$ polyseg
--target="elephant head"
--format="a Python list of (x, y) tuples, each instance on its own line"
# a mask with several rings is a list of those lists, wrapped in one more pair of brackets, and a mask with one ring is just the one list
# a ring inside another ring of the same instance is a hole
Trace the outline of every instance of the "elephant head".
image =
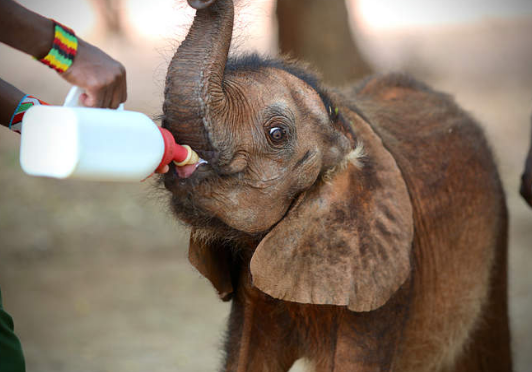
[(412, 209), (405, 183), (395, 161), (363, 118), (346, 107), (333, 104), (330, 96), (306, 70), (290, 62), (264, 59), (254, 56), (228, 59), (233, 23), (233, 0), (203, 1), (189, 0), (189, 4), (197, 9), (196, 16), (187, 36), (171, 61), (166, 82), (163, 126), (171, 131), (178, 142), (188, 144), (209, 162), (186, 176), (172, 169), (164, 178), (165, 186), (171, 191), (173, 208), (178, 218), (193, 227), (189, 259), (213, 284), (224, 298), (232, 292), (230, 265), (227, 261), (230, 249), (252, 242), (250, 268), (254, 286), (275, 298), (296, 302), (348, 306), (351, 310), (366, 311), (382, 306), (405, 281), (410, 273), (410, 254), (413, 232)]

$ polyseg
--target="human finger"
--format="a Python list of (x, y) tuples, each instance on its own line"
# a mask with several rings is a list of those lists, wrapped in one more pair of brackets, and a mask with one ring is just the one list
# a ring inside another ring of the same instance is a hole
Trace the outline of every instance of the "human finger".
[(94, 94), (84, 93), (84, 94), (80, 96), (80, 101), (84, 107), (98, 107), (99, 102)]
[(115, 109), (123, 102), (122, 97), (123, 97), (122, 88), (121, 86), (116, 86), (113, 88), (112, 95), (110, 104), (110, 108)]
[[(124, 103), (127, 99), (127, 82), (124, 74), (124, 78), (121, 84), (122, 88), (121, 91), (122, 95), (121, 99), (121, 103)], [(125, 75), (125, 72), (124, 73)]]
[(103, 88), (94, 88), (88, 87), (84, 89), (87, 96), (87, 99), (83, 102), (85, 106), (90, 107), (103, 107), (103, 104), (105, 96), (105, 89)]
[(169, 165), (165, 165), (160, 171), (156, 171), (155, 173), (163, 174), (168, 172), (170, 168), (169, 169)]
[(113, 91), (112, 87), (109, 87), (109, 86), (104, 89), (104, 93), (102, 101), (102, 105), (98, 107), (105, 108), (112, 108), (111, 105), (111, 104), (113, 97)]

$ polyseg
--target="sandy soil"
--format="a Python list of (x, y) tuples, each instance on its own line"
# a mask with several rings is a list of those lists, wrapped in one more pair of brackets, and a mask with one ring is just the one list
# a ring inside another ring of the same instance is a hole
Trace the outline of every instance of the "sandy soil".
[[(167, 210), (165, 193), (150, 184), (105, 184), (32, 178), (23, 174), (18, 164), (18, 138), (6, 130), (0, 130), (0, 283), (5, 306), (13, 316), (26, 354), (28, 371), (130, 372), (151, 370), (196, 372), (217, 370), (222, 356), (219, 350), (229, 306), (219, 301), (208, 282), (190, 267), (186, 258), (187, 234), (171, 217)], [(532, 361), (532, 213), (517, 195), (519, 178), (528, 142), (532, 109), (532, 19), (518, 21), (481, 24), (467, 27), (390, 35), (362, 35), (368, 57), (379, 70), (401, 67), (421, 77), (437, 88), (449, 92), (484, 125), (493, 145), (507, 192), (511, 216), (510, 255), (510, 303), (516, 371), (529, 372)], [(137, 44), (112, 41), (104, 46), (127, 65), (130, 87), (129, 107), (152, 115), (160, 113), (162, 82), (168, 54), (160, 49)], [(33, 70), (34, 62), (4, 48), (0, 65), (1, 76), (48, 101), (59, 103), (68, 89), (51, 71), (37, 70), (38, 76), (20, 73)]]

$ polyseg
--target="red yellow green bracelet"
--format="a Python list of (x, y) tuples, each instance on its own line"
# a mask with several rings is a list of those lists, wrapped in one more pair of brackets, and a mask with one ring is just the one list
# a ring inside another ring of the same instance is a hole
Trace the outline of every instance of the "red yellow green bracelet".
[(54, 24), (54, 39), (52, 47), (47, 55), (39, 61), (60, 73), (66, 72), (72, 64), (77, 52), (78, 45), (78, 41), (73, 30), (53, 20)]
[(29, 95), (25, 95), (21, 100), (17, 106), (13, 114), (9, 123), (9, 128), (13, 131), (18, 132), (16, 133), (21, 133), (22, 125), (23, 118), (27, 110), (35, 105), (47, 105), (49, 104), (33, 96)]

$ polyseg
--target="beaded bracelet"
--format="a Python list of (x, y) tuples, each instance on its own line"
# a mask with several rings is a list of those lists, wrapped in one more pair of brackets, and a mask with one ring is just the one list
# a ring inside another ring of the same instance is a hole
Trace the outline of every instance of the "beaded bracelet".
[(36, 98), (30, 95), (25, 95), (21, 100), (15, 110), (9, 123), (9, 129), (17, 133), (21, 133), (22, 123), (23, 117), (27, 110), (35, 105), (47, 105), (49, 104)]
[(53, 20), (54, 26), (54, 39), (52, 47), (47, 55), (39, 61), (60, 73), (66, 72), (72, 64), (77, 52), (78, 45), (78, 41), (73, 30)]

